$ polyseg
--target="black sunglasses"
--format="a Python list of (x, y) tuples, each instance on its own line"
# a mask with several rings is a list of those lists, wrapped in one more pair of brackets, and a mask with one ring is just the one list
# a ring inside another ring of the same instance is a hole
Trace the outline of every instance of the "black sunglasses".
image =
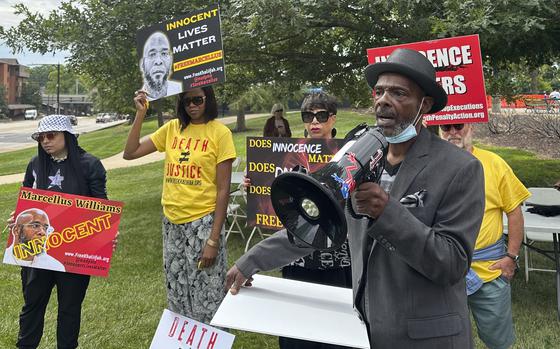
[(440, 125), (441, 130), (442, 130), (445, 132), (449, 132), (452, 126), (455, 130), (459, 131), (463, 129), (464, 128), (464, 124), (447, 124), (445, 125)]
[(185, 102), (185, 106), (189, 106), (192, 102), (195, 106), (199, 106), (203, 104), (205, 100), (206, 97), (204, 96), (196, 96), (192, 97), (184, 97), (183, 100), (184, 104)]
[(323, 123), (327, 121), (331, 115), (332, 114), (327, 111), (319, 111), (315, 113), (308, 111), (303, 111), (302, 113), (301, 111), (302, 121), (305, 123), (310, 123), (312, 122), (314, 118), (316, 118), (318, 122)]
[(40, 133), (36, 138), (37, 142), (41, 143), (45, 138), (48, 140), (52, 140), (55, 138), (56, 134), (57, 133), (51, 132), (47, 132), (49, 133)]

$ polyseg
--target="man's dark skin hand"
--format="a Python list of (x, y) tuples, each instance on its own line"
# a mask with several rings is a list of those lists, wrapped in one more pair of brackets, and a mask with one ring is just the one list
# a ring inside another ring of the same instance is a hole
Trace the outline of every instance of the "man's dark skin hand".
[(365, 182), (360, 185), (353, 194), (353, 199), (352, 203), (355, 212), (359, 214), (366, 215), (374, 219), (377, 219), (383, 211), (389, 199), (389, 195), (376, 183), (370, 182)]

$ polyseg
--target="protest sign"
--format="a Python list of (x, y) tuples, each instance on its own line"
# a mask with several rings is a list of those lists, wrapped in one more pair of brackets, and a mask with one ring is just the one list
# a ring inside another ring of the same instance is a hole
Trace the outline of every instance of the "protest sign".
[(184, 316), (175, 313), (165, 309), (162, 316), (149, 349), (189, 349), (193, 348), (202, 349), (230, 349), (236, 336)]
[(478, 35), (468, 35), (443, 39), (411, 43), (377, 48), (367, 49), (368, 63), (384, 62), (395, 49), (406, 48), (419, 51), (432, 63), (436, 70), (436, 79), (448, 95), (448, 102), (446, 107), (438, 113), (424, 115), (424, 121), (429, 125), (488, 122), (488, 113), (481, 53)]
[(14, 223), (11, 227), (3, 260), (4, 263), (50, 270), (63, 271), (80, 274), (100, 276), (106, 277), (109, 271), (113, 248), (113, 241), (117, 233), (123, 206), (122, 202), (22, 187), (19, 192)]
[(257, 226), (278, 231), (284, 227), (274, 212), (270, 198), (270, 187), (274, 179), (280, 174), (291, 170), (298, 165), (304, 167), (309, 172), (315, 172), (327, 164), (342, 145), (342, 140), (336, 139), (284, 138), (254, 137), (248, 137), (246, 142), (247, 156), (247, 175), (251, 180), (251, 185), (247, 191), (247, 226)]
[(139, 58), (139, 65), (144, 84), (142, 89), (147, 92), (149, 101), (176, 94), (189, 89), (198, 88), (225, 81), (224, 57), (221, 34), (219, 10), (218, 4), (199, 10), (141, 29), (137, 33), (137, 50)]

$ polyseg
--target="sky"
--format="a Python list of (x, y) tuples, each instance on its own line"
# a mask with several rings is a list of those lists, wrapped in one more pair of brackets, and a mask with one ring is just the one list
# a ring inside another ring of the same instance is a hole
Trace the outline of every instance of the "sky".
[[(4, 28), (8, 28), (18, 24), (24, 17), (16, 15), (14, 13), (13, 5), (21, 2), (25, 3), (32, 12), (38, 12), (44, 15), (46, 15), (60, 4), (62, 0), (0, 0), (0, 18), (2, 18), (0, 23)], [(50, 54), (43, 55), (26, 52), (13, 55), (10, 48), (6, 46), (4, 42), (0, 41), (0, 58), (16, 58), (20, 64), (26, 65), (39, 64), (48, 64), (65, 63), (65, 57), (70, 54), (67, 52), (62, 52), (58, 53), (54, 56)]]

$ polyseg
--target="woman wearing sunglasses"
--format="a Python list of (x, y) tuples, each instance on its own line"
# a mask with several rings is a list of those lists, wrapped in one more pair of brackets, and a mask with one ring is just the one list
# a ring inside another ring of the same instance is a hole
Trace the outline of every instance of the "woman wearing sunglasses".
[(123, 157), (128, 160), (139, 158), (156, 151), (165, 152), (162, 203), (164, 216), (162, 225), (164, 268), (166, 276), (167, 297), (170, 310), (204, 323), (209, 323), (225, 294), (224, 287), (227, 262), (225, 245), (224, 228), (229, 194), (232, 163), (236, 156), (231, 131), (220, 122), (215, 120), (218, 114), (216, 98), (212, 86), (189, 90), (178, 95), (176, 112), (178, 117), (168, 122), (149, 137), (139, 140), (142, 123), (147, 111), (147, 97), (145, 91), (137, 91), (134, 101), (137, 113), (127, 140)]
[[(350, 256), (347, 241), (336, 251), (324, 252), (317, 251), (282, 268), (282, 274), (284, 278), (340, 287), (351, 288), (351, 267)], [(315, 139), (331, 139), (337, 134), (334, 126), (336, 122), (337, 106), (333, 98), (324, 93), (315, 93), (306, 97), (302, 103), (301, 114), (305, 129), (305, 135)], [(334, 345), (283, 337), (279, 337), (279, 345), (281, 349), (324, 349), (347, 348)], [(241, 273), (237, 267), (261, 254), (258, 243), (235, 263), (228, 273), (228, 280), (236, 280), (236, 275)], [(246, 187), (250, 186), (250, 179), (246, 178), (244, 183)], [(269, 258), (275, 258), (269, 252)]]
[(271, 112), (271, 116), (266, 121), (263, 131), (263, 137), (291, 137), (292, 135), (289, 124), (288, 119), (284, 118), (283, 107), (281, 103), (277, 103), (272, 106)]
[[(106, 171), (99, 160), (81, 148), (78, 144), (76, 133), (73, 129), (69, 117), (62, 115), (49, 115), (42, 119), (37, 130), (32, 134), (32, 138), (38, 142), (37, 154), (28, 164), (23, 183), (24, 187), (36, 188), (64, 193), (107, 199), (106, 188)], [(80, 327), (81, 308), (90, 280), (90, 276), (28, 267), (22, 267), (21, 274), (24, 305), (20, 314), (20, 328), (16, 345), (19, 348), (35, 348), (39, 345), (43, 332), (44, 316), (52, 289), (56, 284), (58, 297), (57, 348), (77, 348)]]

